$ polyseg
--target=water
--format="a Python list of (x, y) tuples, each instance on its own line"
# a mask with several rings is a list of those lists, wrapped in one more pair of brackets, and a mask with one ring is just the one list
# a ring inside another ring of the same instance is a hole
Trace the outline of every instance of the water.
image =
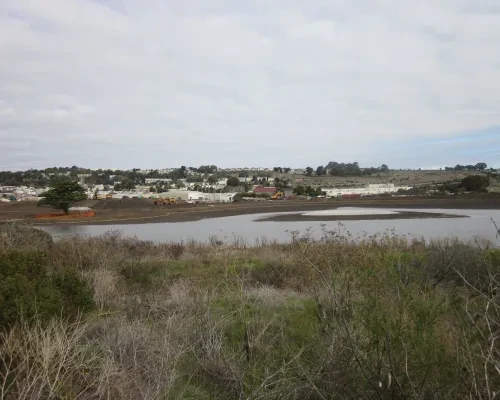
[[(339, 230), (339, 221), (255, 222), (257, 219), (277, 214), (265, 213), (208, 219), (191, 222), (139, 224), (121, 225), (55, 225), (40, 227), (45, 231), (51, 234), (56, 240), (66, 236), (77, 235), (87, 235), (91, 236), (100, 235), (106, 232), (116, 230), (120, 231), (126, 236), (134, 236), (140, 239), (156, 241), (182, 241), (193, 239), (200, 241), (207, 241), (214, 236), (223, 241), (244, 240), (248, 245), (264, 238), (270, 240), (289, 241), (292, 231), (298, 231), (304, 234), (309, 228), (311, 237), (318, 238), (322, 236), (323, 224), (327, 230)], [(496, 220), (500, 225), (500, 210), (485, 210), (433, 209), (424, 211), (468, 216), (468, 218), (446, 218), (386, 220), (342, 221), (343, 226), (355, 236), (359, 236), (365, 233), (369, 235), (391, 231), (399, 235), (409, 235), (413, 237), (422, 237), (426, 239), (455, 238), (468, 242), (476, 238), (480, 240), (488, 240), (500, 246), (500, 238), (496, 239), (496, 231), (490, 219)], [(404, 211), (421, 211), (423, 210), (404, 209)]]

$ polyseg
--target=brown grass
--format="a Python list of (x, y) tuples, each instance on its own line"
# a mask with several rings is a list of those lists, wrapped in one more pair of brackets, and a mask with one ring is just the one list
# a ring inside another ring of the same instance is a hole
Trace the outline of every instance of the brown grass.
[(453, 240), (427, 244), (390, 234), (356, 239), (343, 229), (338, 232), (326, 232), (321, 241), (313, 241), (306, 235), (294, 234), (289, 243), (263, 242), (251, 247), (240, 241), (227, 245), (216, 243), (152, 244), (112, 233), (92, 239), (71, 238), (45, 248), (54, 268), (75, 268), (92, 284), (97, 309), (72, 323), (57, 317), (47, 325), (27, 320), (3, 332), (0, 338), (0, 398), (159, 399), (216, 399), (439, 398), (493, 399), (500, 388), (500, 356), (498, 342), (500, 327), (500, 300), (499, 295), (500, 251), (487, 246), (467, 245)]

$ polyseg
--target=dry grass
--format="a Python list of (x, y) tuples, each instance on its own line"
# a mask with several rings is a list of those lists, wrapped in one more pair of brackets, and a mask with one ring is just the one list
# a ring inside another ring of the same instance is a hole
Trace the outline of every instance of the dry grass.
[(44, 247), (54, 268), (75, 268), (92, 284), (96, 309), (72, 324), (59, 317), (46, 324), (23, 321), (0, 336), (0, 398), (224, 399), (431, 398), (494, 399), (500, 387), (500, 358), (498, 340), (500, 325), (498, 282), (500, 271), (500, 252), (481, 244), (481, 248), (454, 241), (427, 244), (388, 234), (377, 237), (354, 238), (342, 228), (339, 232), (326, 232), (319, 242), (297, 234), (286, 244), (264, 242), (252, 247), (239, 240), (230, 245), (211, 243), (155, 244), (111, 234), (91, 239), (73, 238)]

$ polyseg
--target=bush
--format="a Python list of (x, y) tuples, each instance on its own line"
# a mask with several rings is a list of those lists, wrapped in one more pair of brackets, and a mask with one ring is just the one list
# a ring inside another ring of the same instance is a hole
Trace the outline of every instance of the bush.
[(17, 250), (0, 251), (0, 329), (11, 326), (23, 318), (28, 320), (37, 316), (40, 321), (47, 322), (52, 316), (59, 315), (65, 317), (75, 317), (79, 311), (85, 311), (93, 307), (92, 292), (88, 285), (83, 281), (76, 271), (70, 270), (50, 271), (48, 267), (48, 259), (45, 253), (38, 251), (29, 251), (21, 252)]
[(486, 188), (489, 186), (490, 182), (489, 178), (487, 176), (479, 175), (473, 175), (465, 177), (462, 181), (461, 184), (466, 190), (471, 191), (486, 191)]
[(239, 195), (243, 198), (247, 197), (251, 197), (255, 198), (256, 196), (256, 194), (252, 192), (242, 192), (237, 194)]

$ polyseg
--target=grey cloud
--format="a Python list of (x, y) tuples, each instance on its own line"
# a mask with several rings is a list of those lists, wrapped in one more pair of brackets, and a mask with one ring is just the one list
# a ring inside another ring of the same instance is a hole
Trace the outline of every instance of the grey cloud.
[[(43, 143), (59, 143), (59, 150), (40, 144), (39, 157), (50, 165), (65, 162), (92, 167), (154, 167), (210, 163), (229, 166), (284, 164), (294, 166), (324, 162), (330, 159), (384, 162), (393, 155), (382, 146), (373, 154), (374, 146), (421, 138), (449, 138), (479, 128), (500, 125), (500, 54), (497, 49), (500, 38), (500, 14), (494, 13), (495, 1), (422, 0), (413, 7), (396, 0), (357, 1), (347, 2), (338, 0), (237, 2), (225, 0), (152, 0), (144, 3), (133, 0), (5, 0), (0, 6), (0, 128), (9, 126), (8, 134), (19, 140), (34, 135)], [(30, 160), (13, 149), (1, 157), (4, 165), (31, 167)], [(417, 165), (422, 154), (402, 147), (404, 165)]]

